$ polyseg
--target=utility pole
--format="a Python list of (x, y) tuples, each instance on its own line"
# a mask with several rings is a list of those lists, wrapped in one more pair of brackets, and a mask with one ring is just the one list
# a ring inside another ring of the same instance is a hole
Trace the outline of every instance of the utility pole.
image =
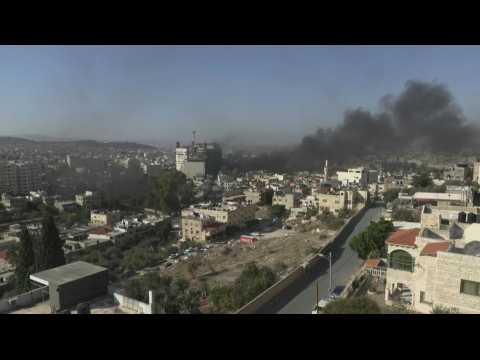
[(332, 254), (330, 251), (329, 256), (329, 295), (331, 295), (333, 290), (332, 287)]

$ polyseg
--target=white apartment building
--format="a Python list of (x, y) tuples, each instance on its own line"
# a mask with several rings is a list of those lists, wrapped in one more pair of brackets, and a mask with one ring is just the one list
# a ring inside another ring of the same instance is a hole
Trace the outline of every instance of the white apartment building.
[(281, 205), (285, 206), (285, 209), (289, 210), (298, 206), (300, 197), (298, 193), (290, 193), (276, 192), (273, 197), (272, 200), (272, 205)]
[(242, 226), (248, 221), (255, 219), (255, 214), (257, 207), (256, 205), (242, 205), (232, 202), (228, 202), (218, 206), (209, 206), (209, 205), (193, 207), (182, 210), (182, 217), (189, 217), (193, 214), (200, 215), (207, 217), (211, 217), (218, 223), (222, 223), (227, 225)]
[(337, 177), (338, 181), (340, 181), (343, 186), (353, 185), (357, 185), (363, 187), (367, 185), (368, 179), (368, 174), (367, 170), (363, 167), (356, 168), (351, 168), (346, 171), (337, 171)]

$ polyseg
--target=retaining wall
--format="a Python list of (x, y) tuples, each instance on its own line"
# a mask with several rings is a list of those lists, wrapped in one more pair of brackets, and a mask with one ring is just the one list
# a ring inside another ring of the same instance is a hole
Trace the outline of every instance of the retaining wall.
[(114, 301), (121, 307), (140, 314), (153, 314), (153, 295), (152, 291), (149, 291), (149, 295), (150, 303), (145, 303), (126, 296), (120, 293), (113, 293)]
[(49, 297), (48, 286), (38, 288), (23, 294), (7, 299), (0, 301), (0, 313), (8, 313), (21, 308), (33, 306), (37, 303), (47, 300)]

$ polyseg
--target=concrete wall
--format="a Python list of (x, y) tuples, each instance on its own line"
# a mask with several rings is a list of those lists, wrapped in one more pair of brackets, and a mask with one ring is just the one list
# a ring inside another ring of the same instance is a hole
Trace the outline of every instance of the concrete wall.
[(154, 314), (153, 296), (153, 292), (149, 290), (149, 304), (130, 298), (120, 293), (113, 293), (114, 301), (122, 308), (141, 314)]
[(0, 313), (8, 313), (23, 307), (29, 307), (35, 305), (35, 304), (49, 299), (48, 290), (48, 285), (17, 296), (12, 298), (0, 301)]
[[(307, 270), (309, 272), (319, 265), (321, 257), (317, 255), (314, 255), (308, 259), (300, 266), (287, 275), (287, 276), (276, 283), (241, 308), (235, 313), (240, 314), (253, 314), (258, 312), (262, 306), (266, 305), (282, 293), (292, 287), (306, 278), (307, 278)], [(328, 252), (331, 247), (333, 247), (346, 240), (356, 225), (361, 219), (368, 208), (364, 207), (356, 214), (339, 230), (334, 238), (326, 244), (322, 251), (323, 252)]]
[(276, 296), (277, 296), (291, 285), (302, 277), (304, 273), (304, 267), (298, 267), (281, 280), (273, 285), (241, 308), (235, 313), (240, 314), (253, 314), (262, 306), (266, 304), (270, 301)]

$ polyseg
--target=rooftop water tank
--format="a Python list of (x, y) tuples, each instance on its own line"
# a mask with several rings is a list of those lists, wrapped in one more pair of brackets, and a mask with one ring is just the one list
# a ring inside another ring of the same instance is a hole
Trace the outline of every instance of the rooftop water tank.
[(477, 221), (477, 217), (476, 214), (472, 213), (468, 213), (467, 218), (467, 222), (470, 224), (474, 223)]

